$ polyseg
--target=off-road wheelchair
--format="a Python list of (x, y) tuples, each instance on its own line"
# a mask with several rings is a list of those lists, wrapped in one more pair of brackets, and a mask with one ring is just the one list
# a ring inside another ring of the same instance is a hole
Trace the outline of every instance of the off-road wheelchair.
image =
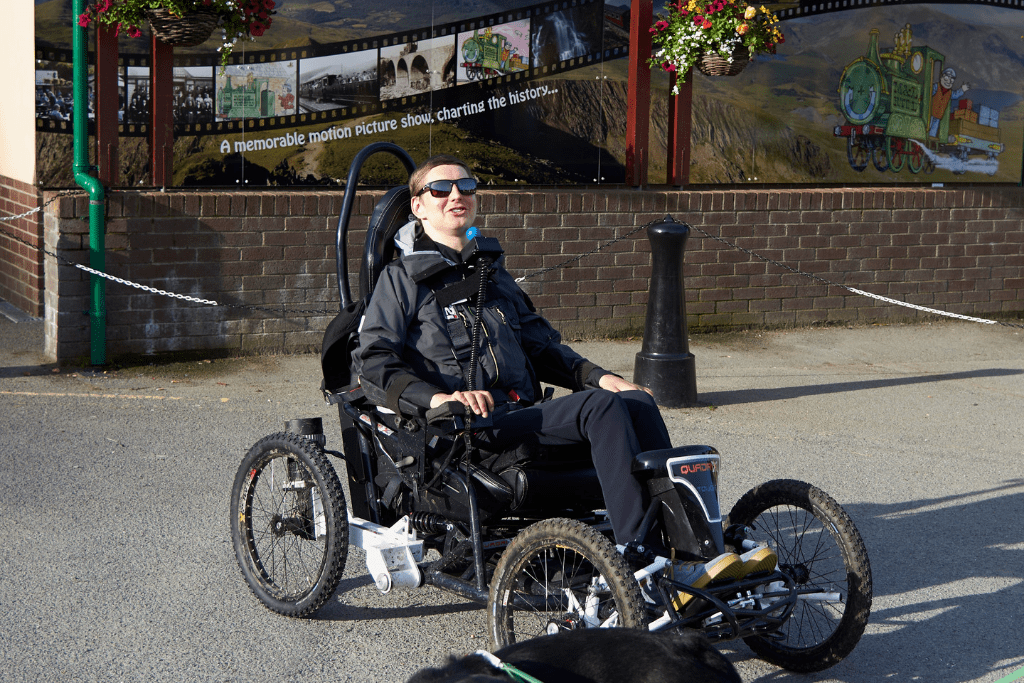
[[(358, 318), (384, 265), (394, 256), (393, 237), (410, 213), (408, 188), (388, 190), (372, 212), (360, 263), (358, 299), (350, 295), (345, 241), (360, 169), (369, 156), (382, 150), (399, 158), (411, 174), (416, 166), (403, 149), (378, 142), (360, 151), (350, 169), (337, 232), (337, 272), (342, 311), (326, 332), (322, 354), (325, 398), (340, 411), (342, 450), (328, 450), (320, 418), (291, 419), (284, 430), (261, 439), (246, 454), (235, 478), (230, 501), (231, 533), (238, 564), (252, 592), (271, 610), (294, 618), (311, 615), (335, 594), (351, 544), (364, 550), (369, 573), (380, 592), (433, 585), (486, 605), (491, 649), (562, 630), (610, 627), (699, 630), (713, 640), (743, 639), (760, 657), (793, 671), (817, 671), (831, 666), (853, 651), (865, 628), (872, 599), (871, 573), (865, 546), (853, 522), (836, 501), (812, 485), (792, 480), (769, 481), (744, 494), (724, 519), (718, 501), (719, 453), (710, 446), (692, 445), (641, 453), (632, 464), (633, 473), (647, 488), (650, 499), (645, 526), (657, 525), (676, 557), (665, 557), (638, 543), (615, 545), (597, 477), (586, 449), (550, 460), (541, 452), (491, 453), (476, 438), (489, 421), (462, 413), (459, 403), (421, 413), (412, 406), (397, 412), (382, 407), (388, 402), (380, 389), (358, 384), (349, 372)], [(777, 556), (778, 566), (696, 588), (674, 578), (680, 561), (709, 559), (726, 552), (742, 553), (766, 543)], [(332, 457), (345, 463), (347, 494), (332, 464)]]

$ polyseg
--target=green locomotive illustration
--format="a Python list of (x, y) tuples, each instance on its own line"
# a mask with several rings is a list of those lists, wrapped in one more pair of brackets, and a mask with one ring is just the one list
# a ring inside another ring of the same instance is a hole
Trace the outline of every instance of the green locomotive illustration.
[(488, 27), (482, 35), (476, 30), (462, 45), (463, 67), (469, 80), (481, 80), (525, 69), (526, 65), (518, 51), (502, 33), (493, 32)]
[(219, 90), (217, 97), (217, 116), (228, 119), (267, 117), (276, 115), (276, 93), (270, 89), (270, 78), (258, 77), (250, 73), (246, 78), (246, 82), (240, 86), (233, 86), (232, 76), (227, 76), (226, 85)]
[(998, 111), (983, 105), (976, 112), (973, 101), (965, 97), (969, 84), (953, 91), (956, 74), (952, 68), (943, 68), (945, 56), (928, 46), (913, 46), (909, 23), (894, 36), (895, 46), (888, 52), (879, 53), (877, 29), (872, 29), (867, 53), (846, 65), (839, 82), (839, 109), (848, 123), (834, 127), (834, 136), (846, 138), (849, 163), (854, 170), (862, 171), (871, 163), (880, 171), (901, 172), (905, 167), (913, 173), (932, 173), (937, 165), (959, 174), (965, 172), (966, 162), (980, 154), (991, 162), (977, 169), (993, 175), (998, 167), (996, 156), (1004, 150), (998, 126)]

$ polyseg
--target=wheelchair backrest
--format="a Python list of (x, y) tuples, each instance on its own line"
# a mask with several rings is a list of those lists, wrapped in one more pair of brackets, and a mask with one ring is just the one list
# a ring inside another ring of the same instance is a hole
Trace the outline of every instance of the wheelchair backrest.
[(408, 222), (411, 214), (410, 193), (407, 185), (390, 189), (379, 201), (371, 214), (364, 242), (363, 254), (360, 263), (358, 298), (343, 309), (328, 326), (322, 345), (321, 354), (322, 371), (324, 377), (323, 388), (333, 393), (338, 391), (351, 383), (351, 354), (356, 345), (360, 320), (382, 270), (395, 256), (394, 238), (401, 226)]
[(365, 239), (359, 278), (359, 297), (368, 299), (383, 269), (395, 256), (395, 248), (394, 239), (399, 229), (409, 221), (411, 216), (410, 191), (406, 185), (390, 189), (378, 202), (371, 215)]

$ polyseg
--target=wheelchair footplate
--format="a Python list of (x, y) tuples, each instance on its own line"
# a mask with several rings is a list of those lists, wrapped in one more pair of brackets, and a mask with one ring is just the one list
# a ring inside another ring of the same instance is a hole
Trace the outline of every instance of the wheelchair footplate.
[[(699, 629), (711, 640), (732, 640), (756, 635), (770, 637), (788, 619), (801, 596), (801, 592), (792, 578), (778, 570), (752, 578), (744, 578), (712, 583), (704, 588), (697, 588), (665, 576), (671, 565), (668, 558), (658, 557), (651, 564), (636, 571), (635, 575), (651, 612), (661, 612), (660, 616), (651, 620), (648, 630), (657, 631), (681, 628)], [(679, 596), (684, 594), (693, 597), (678, 609)]]

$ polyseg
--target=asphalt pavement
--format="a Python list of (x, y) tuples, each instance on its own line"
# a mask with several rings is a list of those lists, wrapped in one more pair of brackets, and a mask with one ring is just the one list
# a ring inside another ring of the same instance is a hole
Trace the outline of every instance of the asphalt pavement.
[[(487, 645), (484, 611), (477, 605), (430, 587), (380, 595), (367, 576), (362, 552), (352, 551), (338, 593), (310, 620), (293, 620), (270, 613), (248, 592), (232, 554), (228, 518), (229, 492), (238, 463), (251, 444), (295, 417), (324, 417), (329, 447), (341, 444), (336, 414), (320, 400), (318, 357), (306, 355), (256, 356), (125, 367), (59, 368), (44, 362), (41, 321), (15, 322), (0, 314), (0, 537), (0, 679), (7, 681), (403, 681), (416, 669)], [(1024, 329), (954, 323), (747, 332), (691, 339), (701, 407), (663, 411), (674, 443), (711, 443), (722, 453), (721, 500), (725, 512), (749, 487), (772, 478), (798, 478), (816, 484), (843, 504), (865, 538), (874, 578), (874, 605), (865, 636), (847, 660), (817, 675), (794, 675), (760, 661), (742, 642), (720, 646), (748, 681), (905, 681), (993, 683), (1024, 669), (1024, 458)], [(630, 377), (639, 341), (575, 343), (580, 352), (613, 371)]]

